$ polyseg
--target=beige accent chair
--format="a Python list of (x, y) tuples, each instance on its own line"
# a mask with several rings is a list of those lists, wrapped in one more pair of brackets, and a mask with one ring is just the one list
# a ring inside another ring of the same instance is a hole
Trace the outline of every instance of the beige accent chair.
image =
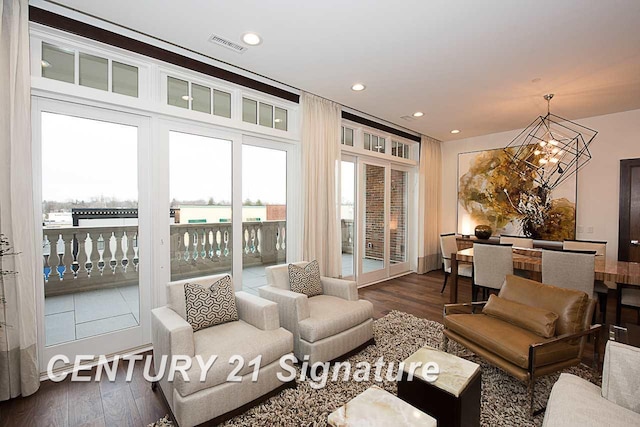
[[(443, 260), (443, 268), (445, 276), (444, 282), (441, 291), (443, 294), (449, 277), (452, 271), (451, 268), (451, 255), (458, 251), (457, 240), (455, 233), (440, 234), (440, 243)], [(472, 264), (459, 262), (458, 265), (458, 276), (462, 276), (472, 278), (473, 276), (473, 268)]]
[(504, 235), (500, 235), (500, 244), (510, 244), (518, 248), (532, 249), (534, 247), (533, 243), (533, 239), (531, 238), (520, 236)]
[(484, 297), (487, 290), (500, 290), (505, 280), (506, 276), (514, 274), (513, 263), (513, 252), (511, 244), (498, 245), (485, 243), (474, 243), (473, 247), (474, 251), (473, 264), (474, 274), (473, 278), (472, 295), (473, 302), (477, 300), (476, 296), (479, 288), (482, 288)]
[(553, 387), (548, 402), (542, 427), (575, 427), (602, 426), (619, 427), (636, 426), (640, 425), (640, 349), (620, 343), (609, 341), (606, 346), (602, 377), (602, 388), (574, 375), (563, 373)]
[[(320, 277), (324, 294), (309, 298), (304, 294), (291, 292), (289, 282), (288, 263), (265, 268), (268, 286), (259, 287), (260, 297), (277, 303), (282, 326), (293, 333), (295, 355), (300, 362), (307, 356), (310, 363), (331, 361), (369, 342), (373, 343), (373, 306), (369, 301), (359, 300), (356, 283), (352, 281), (325, 277)], [(298, 262), (293, 264), (304, 268), (309, 262)]]
[[(595, 251), (596, 259), (606, 259), (606, 252), (607, 242), (605, 241), (568, 240), (563, 240), (563, 250)], [(606, 311), (609, 286), (607, 286), (607, 282), (596, 280), (594, 284), (594, 296), (597, 296), (599, 306), (602, 318), (602, 324), (606, 324)], [(615, 283), (611, 283), (611, 288), (616, 289)]]
[[(239, 320), (214, 326), (194, 332), (186, 317), (184, 283), (194, 283), (209, 286), (225, 275), (215, 275), (168, 283), (167, 289), (167, 305), (152, 310), (152, 335), (154, 364), (158, 367), (162, 356), (167, 356), (167, 368), (158, 383), (179, 427), (190, 427), (215, 419), (219, 422), (223, 421), (226, 414), (279, 389), (294, 385), (289, 383), (282, 383), (276, 376), (278, 372), (288, 375), (280, 366), (280, 358), (293, 351), (293, 338), (291, 333), (280, 326), (277, 305), (257, 296), (242, 292), (235, 292)], [(190, 381), (186, 381), (181, 372), (177, 372), (173, 382), (167, 380), (171, 356), (185, 356), (192, 359), (192, 366), (187, 372)], [(237, 365), (229, 363), (232, 355), (238, 355), (244, 358), (244, 367), (236, 374), (242, 377), (242, 382), (227, 382), (227, 377)], [(213, 355), (218, 356), (202, 383), (200, 379), (201, 369), (195, 358), (199, 354), (205, 362)], [(261, 354), (258, 382), (252, 382), (253, 367), (248, 365), (250, 361)]]
[(595, 265), (595, 251), (574, 251), (542, 250), (542, 282), (548, 284), (565, 288), (579, 290), (584, 292), (591, 297), (594, 295)]

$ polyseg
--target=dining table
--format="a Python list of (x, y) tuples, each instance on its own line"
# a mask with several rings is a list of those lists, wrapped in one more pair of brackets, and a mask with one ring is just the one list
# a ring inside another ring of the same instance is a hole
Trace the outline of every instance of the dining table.
[[(596, 256), (595, 263), (595, 280), (603, 281), (609, 289), (617, 290), (621, 287), (635, 287), (640, 289), (640, 263), (611, 260), (601, 256)], [(534, 279), (539, 279), (542, 269), (542, 249), (513, 247), (513, 265), (514, 269), (530, 272)], [(458, 263), (473, 263), (474, 248), (466, 248), (451, 254), (451, 268), (449, 301), (453, 303), (458, 303)], [(616, 324), (620, 323), (620, 300), (621, 292), (617, 292), (617, 303)]]

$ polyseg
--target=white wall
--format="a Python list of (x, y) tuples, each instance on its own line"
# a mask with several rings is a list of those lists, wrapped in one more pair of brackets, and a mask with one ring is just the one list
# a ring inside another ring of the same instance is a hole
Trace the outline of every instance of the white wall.
[[(630, 111), (576, 120), (580, 124), (599, 131), (590, 148), (593, 158), (578, 174), (577, 215), (578, 239), (607, 241), (607, 258), (617, 259), (618, 239), (619, 181), (620, 159), (640, 158), (640, 109)], [(457, 165), (459, 153), (505, 147), (521, 130), (512, 131), (481, 136), (443, 143), (442, 148), (443, 175), (442, 180), (442, 206), (440, 226), (441, 232), (462, 231), (457, 229)]]

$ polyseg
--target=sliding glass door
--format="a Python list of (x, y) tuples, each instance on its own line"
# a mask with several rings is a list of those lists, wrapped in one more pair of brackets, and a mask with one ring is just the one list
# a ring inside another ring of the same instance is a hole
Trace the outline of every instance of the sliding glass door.
[(146, 122), (134, 116), (62, 103), (38, 100), (34, 103), (34, 168), (41, 178), (35, 193), (40, 200), (41, 257), (42, 279), (41, 322), (40, 333), (42, 337), (41, 360), (44, 365), (53, 355), (62, 354), (72, 359), (78, 354), (108, 354), (126, 348), (134, 348), (149, 342), (148, 325), (149, 302), (148, 225), (148, 204), (145, 154), (147, 149)]
[[(412, 228), (412, 206), (411, 201), (413, 168), (362, 156), (357, 160), (344, 156), (341, 167), (341, 208), (343, 277), (355, 273), (358, 284), (363, 285), (386, 279), (410, 271), (411, 245), (408, 240), (409, 232)], [(357, 238), (352, 240), (358, 244), (349, 245), (353, 234), (355, 230)], [(359, 194), (353, 200), (357, 202), (354, 207), (351, 194)], [(354, 268), (351, 263), (352, 258), (358, 260)]]
[(359, 260), (360, 270), (360, 277), (363, 282), (368, 282), (382, 279), (387, 277), (388, 255), (387, 210), (388, 204), (386, 198), (387, 169), (384, 165), (370, 163), (362, 161), (360, 166), (361, 174), (360, 178), (362, 191), (360, 198), (361, 202), (360, 215), (361, 220), (360, 231), (360, 237), (361, 247)]

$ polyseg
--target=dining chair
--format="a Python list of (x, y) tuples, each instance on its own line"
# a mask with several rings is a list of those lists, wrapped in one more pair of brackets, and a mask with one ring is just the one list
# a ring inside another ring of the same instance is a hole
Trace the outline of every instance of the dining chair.
[(476, 302), (478, 289), (483, 288), (483, 299), (489, 290), (500, 290), (505, 280), (506, 276), (514, 274), (513, 263), (513, 245), (509, 244), (502, 244), (498, 245), (483, 243), (474, 243), (473, 248), (474, 252), (473, 259), (473, 273), (472, 300)]
[[(445, 277), (441, 292), (442, 293), (444, 292), (449, 277), (451, 273), (451, 254), (456, 253), (458, 250), (456, 233), (440, 234), (440, 243), (443, 260), (443, 269)], [(468, 263), (458, 263), (458, 276), (462, 276), (472, 278), (473, 276), (473, 266)]]
[(591, 298), (594, 292), (595, 268), (595, 251), (580, 251), (558, 250), (546, 249), (542, 251), (542, 283), (564, 288), (579, 290), (583, 291)]
[(640, 290), (636, 287), (630, 287), (624, 284), (618, 284), (618, 292), (620, 292), (620, 295), (617, 300), (616, 309), (616, 324), (621, 326), (621, 316), (623, 307), (635, 309), (637, 312), (637, 323), (640, 324)]
[(500, 244), (511, 244), (515, 247), (521, 248), (532, 249), (533, 247), (533, 240), (534, 239), (522, 236), (504, 235), (500, 235)]
[[(563, 250), (580, 250), (595, 251), (596, 259), (601, 259), (606, 260), (606, 251), (607, 241), (568, 240), (563, 240)], [(603, 324), (606, 324), (606, 312), (609, 286), (604, 281), (596, 280), (594, 284), (594, 298), (596, 298), (600, 307), (600, 311)], [(612, 289), (616, 288), (615, 284), (613, 284)]]

